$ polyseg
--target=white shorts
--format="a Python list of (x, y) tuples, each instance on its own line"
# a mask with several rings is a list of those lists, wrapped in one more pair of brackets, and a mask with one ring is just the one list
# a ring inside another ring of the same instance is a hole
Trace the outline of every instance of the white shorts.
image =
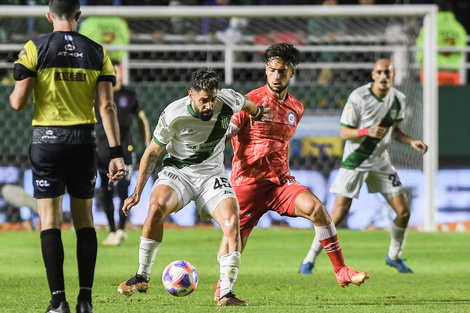
[(226, 171), (223, 170), (210, 176), (204, 175), (191, 176), (173, 167), (164, 167), (159, 174), (159, 178), (155, 182), (153, 188), (158, 185), (167, 185), (175, 191), (178, 197), (178, 206), (172, 213), (176, 213), (188, 204), (194, 199), (200, 218), (204, 221), (210, 220), (215, 209), (221, 201), (227, 198), (233, 198), (237, 199), (234, 191), (231, 186), (229, 177)]
[(329, 191), (349, 198), (358, 198), (360, 190), (364, 182), (366, 182), (369, 193), (375, 193), (380, 192), (387, 200), (404, 192), (404, 189), (394, 168), (390, 166), (385, 168), (380, 171), (364, 171), (350, 170), (342, 168), (339, 169), (338, 174), (333, 183)]

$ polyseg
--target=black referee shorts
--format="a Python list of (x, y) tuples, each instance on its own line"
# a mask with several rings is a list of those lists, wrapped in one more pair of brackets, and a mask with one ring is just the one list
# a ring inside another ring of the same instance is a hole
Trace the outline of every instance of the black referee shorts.
[(52, 198), (64, 195), (66, 187), (68, 193), (75, 198), (84, 199), (94, 198), (94, 193), (97, 174), (95, 144), (32, 144), (30, 147), (30, 158), (33, 174), (34, 198)]

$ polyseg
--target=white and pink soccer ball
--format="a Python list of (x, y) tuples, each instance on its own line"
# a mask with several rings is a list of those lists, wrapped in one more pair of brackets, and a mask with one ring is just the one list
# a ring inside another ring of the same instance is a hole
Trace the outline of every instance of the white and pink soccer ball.
[(162, 276), (162, 283), (166, 291), (172, 295), (180, 297), (188, 295), (194, 291), (197, 286), (198, 282), (198, 274), (194, 266), (190, 263), (186, 261), (182, 260), (178, 260), (170, 263), (164, 270)]

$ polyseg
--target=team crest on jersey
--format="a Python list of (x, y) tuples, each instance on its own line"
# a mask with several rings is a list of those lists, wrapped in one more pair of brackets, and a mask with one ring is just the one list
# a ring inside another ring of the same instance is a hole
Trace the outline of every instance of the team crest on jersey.
[(391, 118), (395, 120), (397, 117), (398, 113), (397, 109), (392, 109), (391, 108), (390, 113)]
[(125, 97), (121, 98), (119, 100), (119, 106), (123, 108), (127, 107), (129, 103), (128, 99)]
[(296, 119), (296, 117), (294, 113), (293, 112), (289, 112), (287, 116), (287, 120), (288, 124), (292, 126), (295, 125)]

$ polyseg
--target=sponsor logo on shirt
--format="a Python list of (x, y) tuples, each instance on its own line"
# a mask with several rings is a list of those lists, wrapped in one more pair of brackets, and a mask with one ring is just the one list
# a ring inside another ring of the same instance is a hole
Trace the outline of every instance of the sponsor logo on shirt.
[(64, 72), (56, 72), (55, 75), (55, 81), (70, 81), (85, 82), (87, 74), (85, 73)]
[(296, 119), (296, 117), (294, 113), (293, 112), (289, 112), (287, 116), (287, 121), (291, 126), (295, 125)]
[(58, 137), (54, 135), (53, 130), (46, 130), (45, 135), (42, 136), (41, 139), (57, 139)]

